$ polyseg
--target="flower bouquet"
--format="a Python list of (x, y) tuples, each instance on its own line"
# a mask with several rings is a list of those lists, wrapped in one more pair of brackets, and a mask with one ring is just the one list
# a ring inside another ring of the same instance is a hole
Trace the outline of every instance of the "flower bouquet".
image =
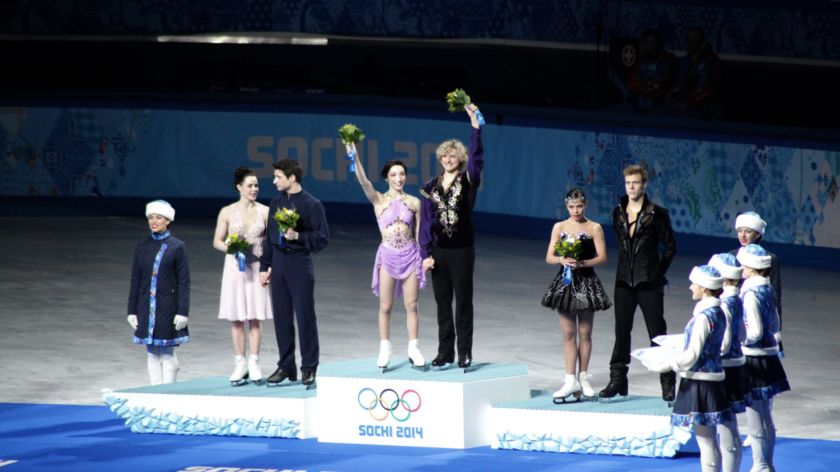
[(300, 216), (298, 212), (294, 209), (284, 208), (278, 208), (274, 215), (274, 218), (278, 225), (279, 231), (279, 243), (281, 247), (285, 247), (285, 232), (289, 229), (294, 229), (296, 226)]
[[(581, 232), (576, 236), (565, 233), (560, 234), (560, 241), (554, 244), (554, 249), (559, 256), (579, 260), (582, 252), (582, 241), (590, 236), (588, 234)], [(568, 286), (572, 281), (572, 276), (571, 267), (564, 265), (563, 284)]]
[(558, 256), (571, 258), (578, 260), (580, 257), (582, 249), (582, 240), (584, 239), (585, 233), (581, 233), (576, 237), (573, 235), (562, 233), (560, 237), (560, 241), (553, 246)]
[(227, 248), (225, 253), (234, 255), (238, 262), (240, 272), (244, 272), (246, 268), (246, 261), (245, 252), (250, 250), (252, 245), (242, 236), (236, 233), (232, 233), (227, 236), (225, 242)]
[(351, 173), (355, 173), (355, 161), (357, 156), (355, 151), (350, 148), (349, 144), (357, 144), (366, 137), (360, 128), (353, 124), (348, 123), (339, 128), (338, 131), (339, 136), (342, 142), (346, 146), (348, 151), (344, 158), (349, 161), (349, 169)]
[[(457, 88), (451, 92), (447, 93), (446, 98), (449, 112), (453, 113), (465, 110), (465, 107), (471, 103), (471, 98), (463, 89)], [(477, 121), (478, 119), (479, 126), (483, 126), (485, 122), (482, 114), (476, 108), (475, 113)]]

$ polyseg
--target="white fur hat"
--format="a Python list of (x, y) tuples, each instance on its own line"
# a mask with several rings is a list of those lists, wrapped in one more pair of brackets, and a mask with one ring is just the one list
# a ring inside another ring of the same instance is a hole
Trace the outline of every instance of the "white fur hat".
[(716, 269), (720, 273), (723, 278), (737, 280), (741, 278), (742, 272), (742, 268), (734, 255), (727, 253), (720, 253), (712, 256), (708, 263), (708, 265)]
[(147, 218), (152, 214), (156, 214), (162, 216), (166, 218), (170, 221), (174, 221), (175, 213), (175, 209), (167, 202), (163, 200), (154, 200), (156, 201), (149, 202), (146, 206), (145, 214)]
[(708, 265), (694, 266), (688, 279), (693, 283), (711, 290), (716, 290), (721, 288), (723, 284), (723, 279), (717, 269)]
[(736, 230), (739, 228), (746, 228), (751, 229), (763, 235), (764, 235), (767, 224), (756, 212), (748, 211), (737, 216), (735, 223)]
[(740, 248), (737, 254), (737, 259), (743, 266), (755, 269), (766, 269), (770, 267), (772, 262), (771, 257), (764, 248), (756, 244), (749, 244)]

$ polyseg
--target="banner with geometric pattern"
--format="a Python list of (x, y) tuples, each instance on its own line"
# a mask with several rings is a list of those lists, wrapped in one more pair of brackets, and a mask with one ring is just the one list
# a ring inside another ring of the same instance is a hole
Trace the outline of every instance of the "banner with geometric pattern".
[[(273, 195), (271, 164), (285, 156), (299, 161), (305, 170), (304, 187), (326, 202), (367, 202), (353, 175), (349, 173), (336, 130), (347, 121), (359, 125), (368, 137), (358, 147), (369, 177), (382, 192), (387, 189), (379, 177), (380, 166), (390, 159), (403, 159), (408, 172), (407, 191), (417, 195), (419, 184), (438, 173), (434, 151), (440, 142), (453, 136), (469, 144), (469, 125), (465, 115), (461, 121), (375, 116), (342, 116), (323, 114), (121, 109), (0, 108), (0, 196), (187, 197), (237, 198), (231, 181), (234, 168), (243, 165), (254, 168), (262, 186), (261, 199)], [(483, 132), (486, 165), (476, 211), (542, 218), (565, 218), (563, 198), (570, 187), (581, 187), (588, 195), (587, 215), (603, 224), (610, 221), (610, 212), (624, 193), (622, 169), (631, 163), (643, 163), (650, 171), (649, 197), (669, 209), (676, 232), (731, 237), (736, 214), (754, 209), (768, 222), (766, 241), (840, 249), (839, 151), (769, 145), (756, 138), (756, 143), (715, 141), (705, 134), (701, 138), (669, 137), (614, 132), (487, 124)]]

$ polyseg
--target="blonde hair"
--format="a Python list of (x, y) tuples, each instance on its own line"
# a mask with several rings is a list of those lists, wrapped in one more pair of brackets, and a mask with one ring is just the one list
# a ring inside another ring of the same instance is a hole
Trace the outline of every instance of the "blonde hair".
[(628, 176), (636, 174), (640, 175), (642, 179), (642, 183), (646, 183), (648, 180), (648, 173), (645, 167), (637, 164), (627, 166), (628, 167), (624, 168), (623, 173), (624, 177), (628, 177)]
[(450, 139), (441, 143), (437, 148), (435, 152), (437, 158), (440, 163), (442, 157), (452, 151), (456, 153), (460, 162), (459, 169), (463, 169), (468, 161), (467, 150), (463, 143), (459, 140), (455, 139)]

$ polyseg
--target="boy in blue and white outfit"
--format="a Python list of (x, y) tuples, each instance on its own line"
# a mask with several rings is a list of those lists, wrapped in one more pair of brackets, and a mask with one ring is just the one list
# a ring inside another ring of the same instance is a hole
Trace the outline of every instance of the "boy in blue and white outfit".
[[(725, 316), (718, 298), (723, 282), (721, 275), (715, 268), (706, 265), (693, 268), (689, 276), (692, 299), (697, 300), (692, 317), (685, 328), (685, 341), (684, 348), (662, 365), (647, 365), (652, 370), (660, 372), (672, 370), (679, 374), (680, 382), (671, 418), (671, 425), (694, 429), (700, 450), (701, 470), (705, 472), (720, 471), (722, 462), (726, 467), (725, 472), (736, 471), (735, 467), (739, 462), (734, 455), (741, 452), (737, 445), (737, 433), (733, 434), (734, 415), (731, 410), (724, 384), (724, 375), (721, 352), (726, 325)], [(716, 430), (718, 426), (728, 429), (729, 433), (720, 437), (721, 443), (716, 440)], [(724, 461), (721, 456), (728, 456)]]
[(772, 463), (775, 443), (775, 428), (772, 417), (772, 405), (770, 400), (779, 393), (790, 390), (790, 386), (778, 355), (779, 351), (778, 339), (780, 324), (773, 291), (767, 276), (772, 263), (771, 255), (757, 244), (748, 244), (738, 251), (737, 259), (743, 266), (743, 283), (740, 290), (740, 296), (743, 305), (746, 331), (746, 339), (742, 349), (746, 357), (745, 371), (752, 404), (747, 406), (746, 413), (749, 434), (751, 438), (753, 461), (752, 471), (770, 471), (775, 470)]
[[(744, 369), (745, 359), (742, 350), (742, 344), (746, 338), (746, 332), (743, 317), (743, 309), (739, 293), (739, 286), (741, 282), (742, 270), (734, 255), (727, 253), (721, 253), (713, 256), (709, 261), (708, 265), (717, 269), (723, 279), (722, 291), (719, 297), (725, 317), (726, 325), (721, 351), (722, 363), (725, 375), (724, 383), (733, 414), (745, 412), (746, 406), (750, 401)], [(718, 433), (721, 437), (723, 443), (733, 443), (735, 464), (728, 464), (727, 460), (733, 456), (723, 455), (723, 470), (739, 470), (742, 452), (737, 422), (733, 417), (732, 428), (718, 427)]]

